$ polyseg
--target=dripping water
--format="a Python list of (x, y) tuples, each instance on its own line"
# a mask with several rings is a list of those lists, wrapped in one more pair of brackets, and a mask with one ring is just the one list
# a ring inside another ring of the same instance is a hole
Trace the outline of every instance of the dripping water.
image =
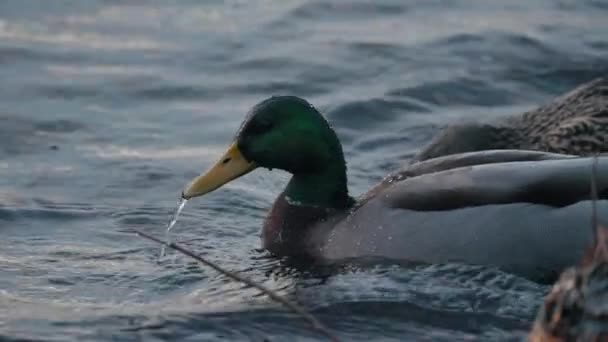
[[(167, 244), (171, 244), (170, 232), (177, 222), (178, 218), (182, 211), (188, 201), (187, 199), (182, 198), (179, 203), (176, 209), (174, 214), (171, 219), (167, 227), (165, 234), (165, 240)], [(162, 246), (160, 252), (159, 259), (164, 257), (166, 254), (166, 246)]]

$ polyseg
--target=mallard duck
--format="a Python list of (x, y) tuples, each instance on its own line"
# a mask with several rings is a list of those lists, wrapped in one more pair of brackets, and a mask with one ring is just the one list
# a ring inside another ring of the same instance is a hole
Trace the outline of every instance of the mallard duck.
[[(580, 229), (588, 223), (590, 214), (588, 196), (591, 158), (533, 151), (497, 150), (452, 155), (417, 163), (396, 171), (366, 193), (356, 199), (349, 195), (345, 160), (339, 139), (324, 117), (306, 100), (293, 96), (277, 96), (264, 100), (252, 108), (225, 154), (210, 169), (193, 180), (182, 192), (182, 197), (188, 199), (206, 194), (257, 168), (282, 169), (292, 174), (291, 179), (270, 210), (264, 223), (261, 236), (264, 247), (276, 256), (302, 256), (320, 263), (334, 263), (352, 259), (433, 263), (456, 262), (494, 266), (514, 273), (541, 279), (550, 279), (579, 258), (590, 237), (589, 229)], [(598, 186), (602, 195), (608, 187), (608, 157), (600, 157)], [(599, 210), (608, 211), (608, 203), (599, 201)]]
[(608, 79), (599, 78), (578, 87), (545, 105), (530, 111), (493, 123), (467, 123), (450, 125), (441, 132), (411, 160), (420, 161), (450, 154), (495, 149), (517, 149), (532, 150), (579, 155), (589, 155), (608, 151)]

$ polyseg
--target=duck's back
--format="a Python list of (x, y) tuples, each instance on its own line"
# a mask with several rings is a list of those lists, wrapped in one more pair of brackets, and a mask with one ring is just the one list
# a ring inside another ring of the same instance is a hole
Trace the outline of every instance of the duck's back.
[(543, 151), (584, 155), (608, 151), (608, 79), (600, 78), (579, 87), (546, 105), (525, 113), (518, 117), (513, 118), (510, 123), (514, 126), (520, 128), (524, 135), (530, 139), (526, 148)]
[(502, 121), (491, 123), (474, 123), (454, 124), (447, 127), (441, 132), (413, 158), (416, 162), (441, 156), (467, 152), (496, 149), (521, 149), (580, 155), (608, 152), (608, 78), (598, 78), (579, 87), (560, 97), (542, 106), (524, 113), (510, 117)]
[[(508, 271), (534, 278), (542, 278), (554, 276), (579, 259), (592, 236), (590, 227), (591, 203), (589, 199), (591, 158), (574, 158), (570, 159), (500, 163), (458, 168), (409, 178), (383, 190), (334, 227), (323, 250), (323, 256), (330, 260), (370, 257), (386, 258), (392, 260), (432, 263), (459, 262), (499, 267)], [(598, 160), (598, 184), (601, 196), (605, 198), (608, 187), (608, 157)], [(608, 219), (608, 200), (598, 200), (599, 217)]]
[(586, 83), (585, 83), (544, 105), (532, 110), (526, 112), (513, 118), (515, 124), (524, 126), (529, 125), (527, 132), (536, 132), (557, 127), (563, 122), (570, 119), (588, 117), (588, 118), (599, 117), (606, 117), (608, 109), (608, 78), (598, 78)]

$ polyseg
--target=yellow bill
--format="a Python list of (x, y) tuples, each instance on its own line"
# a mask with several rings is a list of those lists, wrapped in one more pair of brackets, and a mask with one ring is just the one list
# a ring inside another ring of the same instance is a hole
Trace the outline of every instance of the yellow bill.
[(207, 171), (194, 179), (185, 189), (182, 193), (183, 199), (188, 199), (209, 193), (234, 179), (246, 174), (256, 168), (255, 163), (247, 161), (243, 156), (238, 148), (237, 144), (233, 143), (215, 165)]

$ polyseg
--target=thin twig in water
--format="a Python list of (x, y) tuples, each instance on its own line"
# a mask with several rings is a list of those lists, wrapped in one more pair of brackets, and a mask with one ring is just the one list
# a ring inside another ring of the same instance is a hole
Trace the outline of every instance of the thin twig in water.
[(591, 254), (591, 261), (600, 261), (605, 262), (608, 258), (608, 232), (605, 227), (601, 226), (598, 222), (597, 205), (598, 198), (597, 179), (597, 167), (598, 157), (596, 154), (593, 159), (591, 179), (591, 192), (590, 196), (592, 201), (592, 216), (591, 220), (592, 224), (592, 233), (594, 237), (594, 247)]
[(185, 255), (193, 258), (203, 264), (212, 268), (218, 272), (232, 279), (243, 283), (249, 286), (257, 289), (267, 295), (272, 299), (282, 304), (301, 317), (305, 320), (317, 331), (329, 338), (330, 341), (339, 342), (339, 339), (332, 333), (317, 319), (298, 305), (286, 299), (270, 289), (254, 281), (239, 275), (235, 273), (224, 269), (213, 262), (209, 261), (189, 250), (174, 243), (168, 243), (150, 235), (137, 230), (132, 231), (140, 236), (177, 251)]
[(597, 232), (598, 227), (597, 208), (598, 195), (597, 188), (597, 165), (598, 157), (596, 153), (593, 158), (592, 168), (591, 173), (591, 187), (590, 194), (592, 202), (592, 216), (591, 218), (592, 232), (596, 239), (598, 237)]

